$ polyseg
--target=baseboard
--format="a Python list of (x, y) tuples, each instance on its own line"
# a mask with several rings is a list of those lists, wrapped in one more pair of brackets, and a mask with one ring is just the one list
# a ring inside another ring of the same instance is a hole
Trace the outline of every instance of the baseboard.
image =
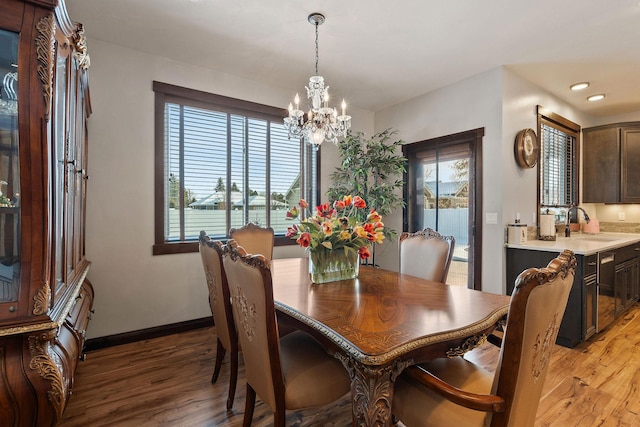
[(196, 329), (213, 326), (213, 321), (212, 317), (206, 317), (182, 322), (165, 325), (139, 330), (86, 340), (84, 350), (86, 352), (119, 345), (155, 338)]

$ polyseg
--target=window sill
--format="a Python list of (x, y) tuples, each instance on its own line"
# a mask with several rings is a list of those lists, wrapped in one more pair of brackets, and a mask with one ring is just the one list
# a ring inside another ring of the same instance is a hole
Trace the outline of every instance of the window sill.
[[(152, 252), (153, 255), (162, 255), (199, 252), (199, 245), (198, 241), (189, 241), (187, 242), (181, 242), (169, 243), (167, 242), (153, 245)], [(283, 246), (298, 245), (294, 240), (281, 236), (275, 236), (274, 246)]]

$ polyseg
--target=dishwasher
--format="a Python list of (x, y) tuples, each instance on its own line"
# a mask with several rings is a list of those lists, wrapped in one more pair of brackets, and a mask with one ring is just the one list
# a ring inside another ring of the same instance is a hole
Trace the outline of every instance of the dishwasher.
[(597, 275), (597, 287), (598, 291), (597, 302), (597, 331), (599, 332), (611, 323), (615, 318), (615, 290), (614, 286), (615, 276), (615, 252), (598, 252)]

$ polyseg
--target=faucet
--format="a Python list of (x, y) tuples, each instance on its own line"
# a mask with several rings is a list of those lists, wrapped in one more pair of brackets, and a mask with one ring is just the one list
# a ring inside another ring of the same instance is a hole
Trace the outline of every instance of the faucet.
[(571, 233), (570, 226), (570, 212), (573, 210), (579, 210), (583, 212), (584, 219), (586, 223), (590, 223), (590, 219), (588, 215), (584, 209), (575, 205), (571, 205), (573, 206), (570, 206), (566, 213), (565, 230), (565, 237), (570, 237)]

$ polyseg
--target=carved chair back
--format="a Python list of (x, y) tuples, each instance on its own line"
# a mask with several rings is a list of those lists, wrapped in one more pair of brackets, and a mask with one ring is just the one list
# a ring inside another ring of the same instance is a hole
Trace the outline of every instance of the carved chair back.
[(227, 409), (231, 409), (233, 404), (237, 380), (238, 364), (238, 354), (239, 350), (236, 330), (231, 305), (230, 294), (227, 279), (222, 261), (223, 247), (221, 241), (212, 241), (203, 229), (199, 237), (199, 248), (209, 295), (209, 303), (214, 321), (216, 331), (217, 343), (215, 366), (211, 381), (216, 382), (221, 369), (223, 359), (227, 350), (230, 355), (230, 369), (229, 392), (227, 402)]
[(238, 331), (238, 339), (242, 348), (247, 382), (261, 398), (275, 412), (278, 406), (284, 407), (284, 389), (279, 350), (279, 336), (277, 327), (270, 268), (268, 262), (262, 254), (250, 255), (232, 238), (225, 247), (223, 262), (228, 278), (231, 291), (233, 313)]
[(555, 343), (574, 279), (576, 260), (572, 252), (565, 250), (545, 268), (539, 269), (533, 268), (523, 271), (517, 278), (510, 306), (505, 333), (493, 386), (493, 392), (505, 399), (505, 412), (493, 414), (492, 425), (524, 426), (533, 425), (549, 365), (552, 349)]
[(267, 261), (271, 261), (273, 257), (274, 238), (274, 230), (270, 227), (261, 227), (253, 223), (249, 223), (239, 228), (231, 228), (229, 231), (230, 238), (235, 240), (248, 254), (261, 254)]
[(425, 229), (414, 233), (403, 232), (400, 237), (399, 241), (400, 263), (400, 272), (406, 274), (444, 283), (446, 282), (450, 265), (452, 260), (455, 244), (455, 240), (453, 236), (445, 236), (430, 228)]

